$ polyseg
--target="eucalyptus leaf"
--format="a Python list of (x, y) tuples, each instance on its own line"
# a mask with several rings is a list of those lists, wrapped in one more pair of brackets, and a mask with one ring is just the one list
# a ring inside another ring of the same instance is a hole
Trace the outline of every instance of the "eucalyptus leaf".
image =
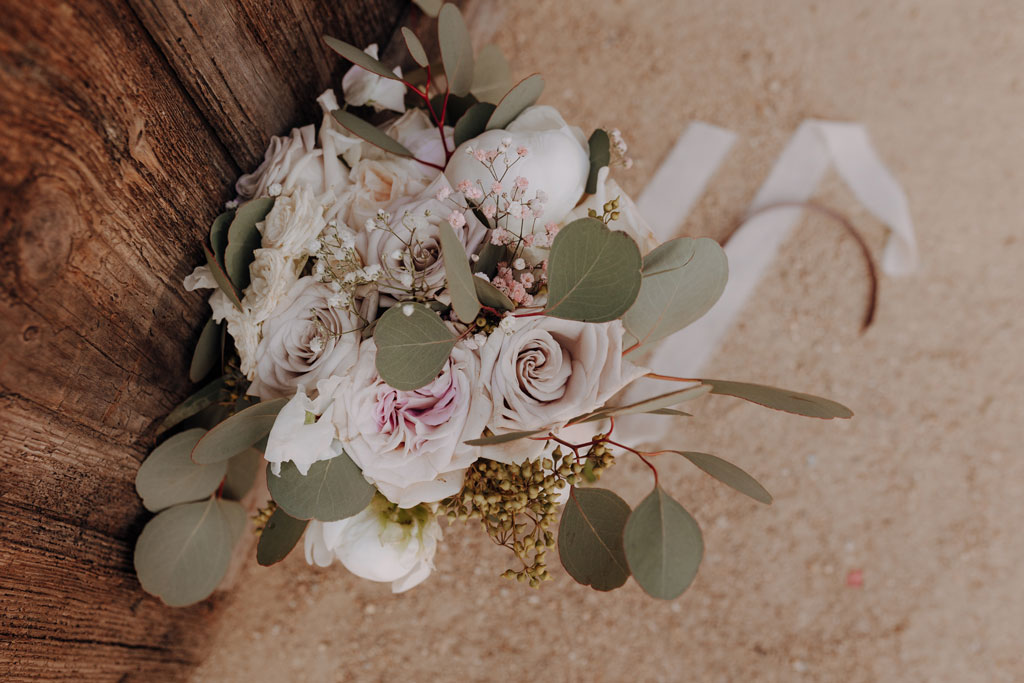
[(341, 109), (332, 110), (333, 117), (351, 133), (377, 147), (398, 156), (412, 158), (413, 154), (396, 140), (370, 123), (355, 115)]
[(477, 297), (480, 303), (495, 309), (507, 311), (514, 311), (515, 305), (510, 298), (493, 285), (478, 277), (473, 277)]
[(241, 500), (249, 493), (255, 481), (256, 476), (264, 462), (262, 450), (254, 446), (239, 453), (227, 461), (227, 471), (222, 492), (223, 497), (233, 500)]
[(368, 506), (376, 489), (367, 481), (358, 467), (343, 450), (336, 457), (313, 463), (304, 477), (292, 461), (281, 463), (280, 475), (274, 475), (268, 467), (267, 474), (268, 488), (273, 499), (286, 513), (298, 519), (315, 519), (325, 522), (337, 521), (356, 515)]
[[(489, 277), (493, 276), (496, 272), (498, 262), (508, 259), (506, 247), (493, 244), (488, 240), (478, 254), (479, 258), (473, 265), (472, 269), (474, 273), (481, 272), (485, 274)], [(483, 217), (485, 220), (481, 222), (487, 226), (486, 218), (481, 215), (477, 218)], [(479, 211), (475, 209), (475, 214)]]
[(308, 524), (308, 520), (300, 520), (290, 516), (279, 506), (272, 514), (261, 532), (257, 546), (257, 562), (262, 566), (269, 566), (285, 559), (301, 538)]
[(578, 582), (600, 591), (608, 591), (622, 586), (630, 576), (630, 571), (623, 547), (624, 528), (630, 516), (630, 506), (612, 491), (598, 488), (573, 488), (571, 494), (564, 507), (558, 530), (558, 548), (560, 561), (571, 577)]
[(661, 244), (644, 257), (642, 284), (635, 303), (623, 317), (623, 323), (626, 329), (639, 344), (649, 344), (660, 340), (687, 326), (705, 314), (717, 301), (724, 290), (728, 276), (728, 266), (725, 252), (716, 241), (706, 238), (678, 238)]
[(207, 259), (207, 264), (213, 276), (219, 287), (227, 296), (230, 301), (237, 309), (241, 310), (241, 304), (240, 295), (228, 277), (223, 267), (217, 260), (215, 255), (207, 245), (203, 244), (202, 246)]
[(641, 256), (636, 244), (626, 233), (609, 230), (599, 219), (583, 218), (573, 221), (559, 231), (552, 244), (549, 259), (549, 290), (546, 314), (555, 317), (588, 322), (605, 322), (617, 319), (633, 305), (641, 286)]
[(453, 4), (447, 3), (442, 6), (438, 15), (438, 35), (443, 65), (447, 79), (449, 91), (454, 95), (461, 96), (468, 94), (473, 83), (474, 67), (473, 49), (470, 35), (460, 10)]
[(421, 303), (401, 303), (392, 307), (379, 318), (374, 333), (377, 348), (376, 365), (381, 378), (392, 387), (401, 390), (415, 390), (431, 382), (443, 368), (457, 339), (437, 314)]
[(437, 17), (442, 5), (443, 0), (412, 0), (427, 16), (433, 17)]
[(763, 385), (711, 379), (702, 379), (701, 382), (712, 387), (710, 393), (737, 397), (769, 408), (804, 416), (825, 419), (841, 418), (846, 419), (853, 416), (853, 412), (845, 406), (834, 401), (816, 396)]
[(456, 123), (454, 130), (454, 142), (457, 147), (483, 133), (491, 116), (496, 108), (494, 104), (483, 102), (479, 102), (471, 106), (467, 111)]
[(601, 169), (608, 166), (611, 158), (610, 153), (610, 141), (607, 132), (602, 129), (596, 129), (589, 138), (589, 152), (590, 168), (585, 191), (588, 194), (595, 194), (597, 190), (598, 175)]
[(216, 218), (211, 226), (209, 234), (209, 239), (211, 248), (217, 260), (223, 265), (225, 252), (228, 242), (228, 229), (235, 214), (234, 210), (229, 210), (221, 214)]
[(651, 412), (663, 408), (667, 408), (702, 396), (712, 391), (705, 385), (698, 385), (648, 398), (635, 403), (608, 409), (603, 412), (603, 416), (617, 416)]
[(474, 281), (480, 279), (473, 276), (465, 249), (451, 225), (444, 221), (439, 225), (439, 234), (448, 290), (454, 312), (460, 321), (467, 324), (475, 319), (480, 310), (480, 302), (477, 297)]
[(500, 48), (493, 44), (485, 45), (476, 57), (474, 68), (473, 83), (471, 92), (479, 101), (497, 104), (512, 86), (510, 67)]
[(134, 555), (134, 566), (143, 589), (160, 598), (170, 606), (186, 606), (203, 600), (211, 594), (226, 574), (239, 530), (245, 526), (245, 511), (239, 503), (211, 497), (206, 501), (185, 504), (166, 509), (147, 523), (136, 544)]
[(207, 430), (197, 428), (188, 430), (172, 436), (156, 447), (144, 461), (137, 472), (135, 481), (136, 489), (146, 509), (155, 512), (177, 504), (199, 500), (207, 497), (217, 489), (227, 470), (227, 464), (198, 465), (190, 459), (191, 450)]
[(191, 382), (198, 382), (208, 375), (219, 362), (221, 353), (220, 343), (221, 339), (221, 325), (211, 318), (205, 324), (197, 342), (190, 365), (189, 378)]
[(657, 409), (645, 411), (646, 414), (673, 416), (692, 417), (692, 414), (669, 408), (660, 408)]
[(197, 443), (192, 451), (191, 458), (195, 463), (208, 464), (227, 460), (251, 447), (270, 433), (279, 411), (288, 402), (289, 398), (280, 398), (269, 401), (264, 401), (248, 407), (225, 420), (208, 431)]
[(353, 45), (326, 35), (322, 38), (330, 48), (346, 59), (354, 64), (380, 76), (388, 79), (401, 81), (402, 79), (384, 64)]
[(449, 94), (446, 101), (445, 94), (438, 94), (431, 98), (431, 106), (435, 114), (439, 116), (444, 113), (444, 120), (446, 125), (451, 125), (458, 121), (472, 106), (478, 103), (478, 99), (471, 94), (461, 97)]
[(254, 251), (261, 246), (261, 235), (256, 225), (264, 220), (274, 205), (274, 199), (269, 197), (250, 200), (238, 207), (228, 230), (228, 241), (224, 254), (225, 271), (232, 282), (240, 292), (244, 291), (250, 283), (249, 265), (253, 260)]
[(634, 577), (643, 590), (653, 597), (663, 599), (673, 599), (686, 590), (695, 578), (703, 555), (703, 540), (698, 524), (682, 506), (657, 486), (632, 512), (625, 526), (624, 539), (625, 556)]
[(545, 83), (543, 78), (538, 74), (533, 74), (518, 83), (502, 97), (486, 126), (486, 130), (499, 129), (504, 129), (526, 109), (536, 103), (543, 91)]
[(422, 67), (427, 67), (430, 62), (422, 45), (416, 34), (406, 27), (402, 27), (401, 31), (408, 50), (414, 61)]
[(187, 398), (167, 415), (156, 431), (161, 433), (197, 414), (211, 405), (220, 401), (224, 395), (225, 385), (223, 375), (208, 383)]
[(712, 477), (759, 502), (770, 505), (773, 499), (770, 493), (750, 475), (735, 465), (721, 458), (707, 453), (674, 450), (670, 449), (662, 452), (675, 453), (687, 459), (700, 469)]
[(494, 445), (506, 443), (541, 434), (547, 430), (514, 431), (465, 441), (464, 443), (471, 446), (477, 446)]

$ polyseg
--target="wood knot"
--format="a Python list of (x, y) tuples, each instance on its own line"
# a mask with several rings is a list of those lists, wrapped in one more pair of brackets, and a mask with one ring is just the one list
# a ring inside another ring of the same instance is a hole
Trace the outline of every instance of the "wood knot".
[(40, 331), (39, 327), (34, 325), (30, 325), (23, 330), (22, 337), (24, 341), (30, 343), (34, 341), (39, 337)]

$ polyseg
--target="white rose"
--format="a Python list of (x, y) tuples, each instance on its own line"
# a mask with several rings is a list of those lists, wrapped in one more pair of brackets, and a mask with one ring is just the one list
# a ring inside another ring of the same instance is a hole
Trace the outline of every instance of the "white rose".
[[(483, 163), (464, 152), (468, 146), (476, 150), (496, 150), (504, 138), (510, 138), (511, 144), (507, 153), (510, 158), (516, 158), (519, 147), (526, 147), (527, 153), (510, 170), (506, 185), (517, 175), (528, 179), (530, 192), (540, 190), (548, 194), (541, 219), (536, 222), (539, 229), (548, 222), (559, 223), (578, 203), (584, 192), (589, 172), (589, 146), (581, 130), (566, 123), (557, 110), (549, 106), (537, 106), (526, 109), (506, 130), (497, 129), (488, 131), (458, 147), (444, 172), (453, 186), (467, 179), (475, 186), (480, 181), (486, 189), (495, 181)], [(499, 160), (499, 172), (504, 163)]]
[[(335, 377), (319, 381), (317, 387), (318, 395), (315, 400), (308, 398), (302, 385), (277, 415), (270, 433), (265, 450), (265, 459), (270, 463), (272, 473), (279, 476), (281, 462), (292, 461), (303, 476), (307, 475), (311, 465), (319, 461), (331, 459), (341, 454), (341, 446), (335, 439), (336, 430), (329, 413), (323, 415), (339, 378)], [(320, 417), (311, 422), (306, 418), (310, 415)]]
[[(296, 281), (274, 312), (263, 324), (263, 335), (255, 354), (255, 375), (249, 393), (265, 399), (291, 395), (301, 385), (310, 386), (333, 375), (347, 373), (358, 360), (361, 322), (351, 311), (330, 306), (327, 300), (335, 294), (327, 285), (307, 276)], [(331, 335), (320, 334), (325, 328)]]
[(326, 225), (322, 205), (309, 190), (303, 187), (298, 187), (289, 195), (282, 195), (277, 198), (265, 221), (257, 226), (262, 231), (262, 247), (280, 250), (282, 255), (290, 258), (308, 255), (307, 245), (321, 234)]
[(214, 278), (209, 266), (205, 265), (201, 265), (194, 268), (193, 272), (184, 278), (183, 285), (186, 291), (193, 291), (197, 289), (215, 289), (219, 286)]
[[(573, 418), (602, 406), (611, 397), (647, 371), (622, 359), (622, 339), (624, 331), (620, 321), (605, 323), (586, 323), (544, 316), (522, 320), (511, 334), (496, 332), (490, 335), (480, 352), (481, 360), (480, 386), (489, 393), (493, 412), (487, 424), (496, 434), (514, 431), (557, 429)], [(543, 442), (522, 440), (485, 448), (484, 457), (504, 462), (519, 463), (539, 453)]]
[(651, 227), (641, 214), (633, 201), (609, 175), (610, 167), (604, 167), (599, 172), (595, 194), (589, 196), (574, 209), (564, 220), (566, 224), (574, 220), (587, 217), (590, 209), (595, 210), (599, 215), (603, 214), (603, 207), (606, 202), (619, 198), (620, 202), (618, 210), (620, 216), (618, 220), (612, 220), (608, 224), (611, 229), (625, 232), (636, 242), (643, 254), (652, 250), (660, 244)]
[(254, 259), (250, 267), (251, 282), (244, 294), (242, 304), (256, 322), (263, 322), (273, 313), (298, 277), (297, 266), (301, 266), (301, 262), (285, 256), (281, 250), (260, 248), (254, 251)]
[(453, 350), (443, 369), (431, 383), (415, 391), (399, 391), (386, 384), (378, 375), (375, 367), (376, 347), (372, 338), (362, 343), (359, 362), (354, 371), (341, 382), (336, 390), (333, 412), (339, 438), (350, 456), (383, 495), (404, 509), (425, 502), (436, 502), (461, 490), (465, 469), (479, 457), (480, 448), (466, 445), (464, 441), (479, 437), (491, 412), (489, 400), (480, 389), (479, 358), (459, 343)]
[[(344, 76), (341, 84), (346, 102), (353, 106), (371, 105), (378, 112), (387, 109), (398, 112), (405, 112), (404, 100), (406, 87), (401, 81), (386, 78), (357, 66), (352, 66)], [(363, 51), (374, 59), (378, 59), (378, 44), (372, 44)], [(401, 67), (395, 67), (393, 71), (397, 76), (402, 77)]]
[(318, 193), (323, 191), (322, 151), (316, 148), (315, 126), (311, 124), (300, 128), (293, 129), (288, 136), (273, 136), (265, 153), (264, 160), (254, 172), (241, 176), (236, 183), (236, 192), (244, 199), (267, 197), (271, 186), (276, 184), (283, 188), (301, 183)]
[[(429, 162), (438, 166), (445, 166), (445, 145), (442, 141), (439, 129), (422, 109), (416, 108), (408, 111), (384, 128), (388, 135), (396, 140), (412, 153), (416, 159)], [(444, 128), (448, 149), (454, 149), (454, 130), (450, 125)], [(441, 172), (424, 164), (415, 162), (425, 176), (434, 176)]]
[(433, 558), (442, 535), (440, 526), (434, 514), (421, 506), (412, 510), (396, 510), (380, 497), (376, 497), (366, 509), (353, 517), (334, 522), (311, 521), (305, 531), (304, 544), (306, 560), (310, 564), (329, 566), (335, 557), (352, 573), (366, 579), (382, 582), (391, 582), (393, 593), (401, 593), (414, 587), (427, 578), (433, 568)]

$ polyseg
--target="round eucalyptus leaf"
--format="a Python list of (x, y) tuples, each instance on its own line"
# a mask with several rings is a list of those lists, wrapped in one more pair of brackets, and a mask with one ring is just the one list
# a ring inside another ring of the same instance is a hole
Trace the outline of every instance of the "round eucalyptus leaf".
[(630, 515), (629, 505), (612, 491), (598, 488), (574, 488), (564, 507), (558, 530), (558, 550), (561, 563), (575, 581), (601, 591), (608, 591), (622, 586), (631, 574), (624, 552), (623, 543), (624, 528)]
[(219, 401), (224, 394), (225, 385), (223, 375), (211, 381), (187, 398), (170, 412), (161, 423), (157, 433), (165, 431), (200, 412)]
[(227, 471), (222, 492), (223, 497), (233, 500), (240, 500), (245, 497), (252, 488), (256, 477), (264, 461), (263, 456), (263, 451), (254, 446), (232, 457), (227, 463)]
[(226, 463), (203, 465), (194, 463), (190, 458), (191, 450), (207, 430), (197, 428), (188, 430), (172, 436), (155, 448), (143, 462), (136, 475), (135, 485), (146, 509), (155, 512), (177, 504), (199, 500), (207, 497), (217, 489), (227, 470)]
[(703, 383), (711, 386), (711, 393), (736, 397), (770, 408), (799, 415), (823, 419), (843, 418), (847, 419), (853, 416), (853, 412), (845, 406), (834, 401), (816, 396), (764, 385), (709, 379), (701, 379)]
[(207, 500), (175, 506), (165, 510), (148, 522), (141, 534), (135, 547), (134, 564), (137, 575), (144, 590), (160, 598), (170, 606), (185, 606), (201, 601), (210, 595), (226, 574), (239, 530), (245, 526), (245, 511), (239, 503), (211, 497)]
[(759, 502), (770, 505), (773, 499), (770, 493), (755, 479), (745, 471), (733, 464), (719, 457), (707, 453), (673, 450), (669, 449), (667, 452), (675, 453), (687, 459), (704, 472), (721, 482)]
[(641, 256), (636, 244), (626, 233), (609, 230), (599, 219), (583, 218), (574, 221), (559, 231), (552, 244), (549, 260), (549, 291), (546, 315), (586, 322), (605, 322), (617, 319), (633, 305), (641, 286)]
[(630, 515), (625, 527), (624, 538), (625, 555), (634, 577), (643, 590), (653, 597), (663, 599), (673, 599), (685, 591), (695, 578), (703, 555), (703, 540), (698, 524), (684, 508), (657, 486), (637, 507)]
[(429, 64), (429, 60), (421, 43), (416, 34), (406, 27), (402, 27), (401, 31), (408, 50), (414, 61), (421, 67), (427, 67)]
[(512, 311), (515, 309), (515, 305), (510, 298), (490, 283), (478, 277), (474, 277), (473, 279), (477, 297), (480, 303), (498, 310)]
[(308, 524), (308, 520), (300, 520), (290, 516), (279, 506), (272, 514), (261, 532), (257, 546), (257, 563), (263, 566), (269, 566), (283, 560), (291, 551), (301, 538)]
[(590, 168), (585, 191), (588, 194), (595, 194), (597, 190), (598, 175), (601, 169), (610, 165), (610, 141), (607, 132), (602, 129), (596, 129), (590, 137), (588, 142), (589, 150)]
[(254, 251), (261, 246), (261, 234), (256, 225), (264, 220), (274, 205), (274, 199), (269, 197), (250, 200), (238, 207), (228, 229), (228, 240), (224, 255), (224, 270), (238, 291), (244, 291), (250, 283), (249, 266), (253, 259)]
[(412, 0), (418, 6), (425, 15), (432, 17), (437, 17), (443, 2), (443, 0)]
[(228, 241), (228, 230), (235, 214), (235, 210), (228, 210), (218, 216), (212, 224), (209, 233), (209, 242), (216, 259), (223, 264), (224, 256)]
[(482, 48), (476, 58), (471, 93), (480, 101), (495, 104), (499, 102), (512, 85), (510, 67), (500, 48), (493, 44), (488, 44)]
[(326, 522), (336, 521), (356, 515), (368, 506), (376, 489), (367, 481), (358, 467), (343, 450), (337, 457), (313, 463), (304, 477), (291, 461), (281, 463), (280, 475), (274, 475), (268, 467), (267, 473), (268, 487), (272, 497), (279, 507), (296, 519), (315, 519)]
[(464, 96), (469, 93), (473, 83), (474, 69), (474, 56), (470, 34), (460, 11), (454, 4), (447, 3), (442, 6), (438, 15), (438, 35), (443, 64), (450, 92), (457, 96)]
[[(454, 142), (457, 147), (484, 132), (488, 121), (495, 110), (495, 105), (487, 102), (478, 102), (470, 107), (462, 117), (458, 119), (454, 128)], [(484, 225), (489, 225), (485, 220)]]
[(464, 323), (469, 323), (475, 319), (480, 310), (480, 302), (477, 297), (474, 281), (480, 279), (473, 276), (465, 249), (452, 227), (446, 222), (442, 222), (439, 228), (442, 253), (448, 288), (452, 306), (458, 319)]
[(225, 461), (251, 447), (270, 433), (278, 413), (289, 399), (280, 398), (269, 401), (264, 401), (250, 406), (228, 418), (211, 429), (198, 441), (192, 451), (191, 457), (194, 462), (204, 464)]
[(353, 45), (326, 35), (322, 38), (330, 48), (349, 61), (360, 67), (385, 78), (392, 80), (403, 80), (394, 71), (379, 61)]
[(538, 74), (533, 74), (518, 83), (502, 97), (486, 126), (486, 130), (499, 129), (504, 129), (527, 108), (536, 103), (543, 91), (545, 83), (543, 78)]
[(456, 338), (437, 314), (421, 303), (400, 303), (389, 309), (377, 321), (373, 337), (377, 345), (376, 366), (380, 375), (391, 387), (401, 390), (415, 390), (427, 384), (434, 379), (444, 366), (455, 343)]
[(198, 382), (207, 376), (220, 360), (221, 352), (221, 324), (217, 323), (211, 318), (203, 327), (196, 345), (190, 365), (189, 378), (193, 383)]

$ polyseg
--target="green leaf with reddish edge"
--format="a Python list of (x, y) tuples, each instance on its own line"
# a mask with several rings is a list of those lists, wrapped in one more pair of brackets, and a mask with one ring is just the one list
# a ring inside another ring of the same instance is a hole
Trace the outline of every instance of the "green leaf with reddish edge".
[(264, 462), (263, 451), (257, 444), (232, 457), (227, 463), (227, 471), (222, 492), (223, 497), (234, 500), (240, 500), (246, 496), (252, 488), (257, 474)]
[(339, 123), (353, 134), (371, 144), (392, 154), (403, 157), (412, 158), (413, 154), (396, 140), (370, 123), (355, 115), (337, 108), (331, 113)]
[(255, 250), (261, 246), (261, 234), (256, 225), (264, 220), (274, 205), (275, 199), (267, 197), (251, 200), (239, 206), (228, 230), (228, 241), (224, 254), (224, 263), (225, 271), (239, 292), (244, 292), (250, 282), (249, 267), (253, 260)]
[(223, 375), (211, 381), (187, 398), (169, 413), (158, 428), (157, 433), (161, 433), (202, 411), (209, 406), (220, 401), (225, 395), (225, 384)]
[(454, 142), (457, 147), (483, 133), (489, 120), (495, 109), (495, 105), (484, 102), (478, 102), (470, 107), (467, 111), (457, 122), (454, 129)]
[(207, 258), (207, 263), (217, 284), (236, 308), (241, 310), (241, 303), (239, 294), (234, 287), (227, 275), (211, 250), (209, 246), (203, 243), (202, 247)]
[(493, 44), (488, 44), (482, 48), (476, 58), (471, 92), (479, 101), (497, 104), (512, 86), (510, 67), (500, 48)]
[(453, 125), (474, 105), (479, 102), (472, 94), (461, 97), (449, 95), (447, 102), (447, 107), (445, 107), (445, 98), (443, 94), (433, 96), (430, 101), (435, 115), (439, 117), (444, 113), (444, 120), (446, 125)]
[(624, 533), (624, 551), (632, 574), (643, 590), (653, 597), (661, 599), (673, 599), (686, 590), (695, 578), (703, 555), (703, 539), (698, 524), (683, 507), (657, 486), (629, 516)]
[[(654, 343), (687, 326), (701, 317), (717, 302), (724, 290), (728, 276), (728, 266), (725, 252), (716, 241), (706, 238), (678, 238), (661, 244), (644, 257), (642, 284), (635, 303), (623, 317), (623, 323), (632, 339), (642, 344)], [(632, 341), (627, 340), (626, 346), (632, 346)]]
[(323, 40), (330, 48), (349, 61), (360, 67), (387, 79), (402, 81), (401, 77), (395, 74), (393, 69), (390, 69), (381, 62), (367, 54), (362, 50), (350, 44), (332, 37), (324, 35)]
[(239, 503), (211, 497), (209, 500), (175, 506), (161, 512), (146, 524), (135, 546), (134, 567), (143, 589), (160, 598), (168, 605), (178, 607), (193, 604), (207, 598), (214, 590), (226, 574), (236, 542), (245, 525), (245, 511)]
[(282, 462), (279, 476), (272, 473), (268, 464), (267, 475), (268, 487), (274, 501), (291, 516), (297, 519), (315, 519), (325, 522), (337, 521), (356, 515), (367, 507), (376, 491), (375, 487), (367, 482), (361, 471), (346, 453), (342, 450), (339, 455), (333, 458), (316, 462), (311, 465), (306, 475), (302, 475), (291, 461)]
[(279, 506), (272, 514), (261, 532), (257, 546), (257, 562), (262, 566), (270, 566), (285, 559), (301, 538), (310, 520), (300, 520), (290, 516)]
[(156, 447), (143, 462), (136, 475), (135, 487), (146, 509), (155, 512), (179, 504), (199, 500), (207, 497), (215, 491), (226, 474), (227, 464), (200, 465), (191, 461), (190, 454), (196, 442), (202, 437), (206, 430), (196, 428), (172, 436)]
[(677, 410), (668, 408), (662, 408), (658, 409), (645, 411), (645, 414), (672, 416), (693, 417), (692, 414)]
[(630, 571), (623, 547), (624, 528), (630, 515), (629, 505), (612, 491), (598, 488), (588, 488), (582, 489), (574, 487), (564, 507), (558, 530), (558, 548), (560, 561), (571, 577), (578, 582), (600, 591), (608, 591), (622, 586), (630, 576)]
[(684, 457), (707, 474), (737, 491), (759, 502), (770, 505), (773, 499), (770, 493), (753, 477), (737, 466), (721, 458), (710, 454), (699, 452), (682, 451), (671, 449), (663, 449), (658, 453), (673, 453)]
[(534, 436), (545, 432), (547, 430), (533, 430), (529, 431), (516, 431), (469, 440), (463, 443), (473, 446), (481, 446), (502, 444)]
[(825, 419), (841, 418), (847, 419), (853, 416), (853, 412), (845, 406), (834, 401), (816, 396), (764, 385), (709, 379), (700, 379), (703, 384), (711, 386), (711, 393), (736, 397), (773, 409), (804, 416)]
[(477, 296), (481, 304), (500, 310), (511, 311), (515, 310), (515, 305), (510, 298), (491, 284), (478, 277), (473, 277)]
[(610, 164), (610, 141), (607, 132), (602, 129), (596, 129), (589, 138), (589, 148), (590, 168), (585, 191), (588, 194), (595, 194), (597, 190), (597, 183), (599, 171)]
[[(601, 420), (616, 416), (643, 413), (657, 413), (671, 406), (700, 397), (711, 392), (706, 385), (698, 385), (648, 398), (635, 403), (622, 406), (607, 406), (569, 420), (568, 425), (571, 425)], [(680, 411), (671, 411), (671, 414), (691, 416)]]
[[(376, 366), (381, 378), (390, 386), (399, 390), (415, 390), (431, 382), (443, 368), (457, 339), (437, 314), (421, 303), (398, 303), (378, 318), (373, 337), (377, 345)], [(411, 311), (409, 315), (405, 315), (404, 309)]]
[(543, 78), (538, 74), (534, 74), (524, 79), (517, 84), (502, 98), (488, 121), (486, 128), (488, 130), (505, 128), (527, 108), (536, 103), (543, 91), (545, 83)]
[(429, 66), (429, 59), (421, 43), (416, 34), (406, 27), (402, 27), (401, 31), (408, 50), (413, 59), (419, 66), (424, 67)]
[(220, 332), (221, 324), (216, 323), (211, 317), (204, 326), (197, 342), (190, 365), (189, 380), (195, 383), (204, 379), (218, 363), (221, 355), (221, 337)]
[(438, 17), (438, 36), (449, 92), (460, 97), (468, 94), (473, 83), (474, 67), (474, 56), (470, 34), (460, 11), (454, 4), (446, 3), (440, 10)]
[(228, 460), (251, 447), (269, 434), (278, 413), (288, 401), (288, 397), (264, 401), (248, 407), (233, 415), (211, 429), (196, 443), (191, 455), (193, 462), (207, 464)]
[(606, 322), (619, 318), (633, 305), (641, 286), (641, 256), (636, 244), (626, 233), (609, 230), (599, 219), (583, 218), (574, 221), (559, 231), (551, 246), (549, 261), (549, 291), (546, 315), (585, 322)]
[(228, 242), (228, 229), (235, 214), (234, 210), (230, 210), (221, 214), (216, 218), (211, 226), (209, 234), (209, 238), (211, 249), (219, 263), (223, 265), (225, 252)]
[(467, 324), (475, 319), (480, 310), (480, 302), (477, 297), (474, 281), (480, 279), (473, 276), (465, 249), (452, 227), (445, 221), (439, 225), (439, 234), (448, 290), (454, 311), (459, 320)]

